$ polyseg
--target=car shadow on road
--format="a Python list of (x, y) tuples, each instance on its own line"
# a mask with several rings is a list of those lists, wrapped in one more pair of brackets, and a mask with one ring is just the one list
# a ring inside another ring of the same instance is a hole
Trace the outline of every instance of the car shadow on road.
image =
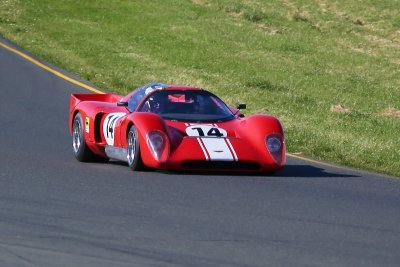
[[(240, 176), (263, 177), (281, 177), (304, 178), (358, 178), (362, 176), (356, 174), (352, 174), (351, 170), (347, 170), (342, 168), (332, 168), (329, 170), (309, 165), (288, 164), (280, 171), (272, 173), (261, 173), (230, 171), (174, 171), (147, 169), (141, 172), (154, 172), (163, 173), (169, 175), (198, 175), (202, 176), (206, 175), (225, 176)], [(115, 161), (111, 160), (108, 164), (123, 166), (128, 168), (125, 162)]]
[(163, 173), (169, 175), (197, 175), (202, 176), (206, 175), (221, 176), (231, 176), (239, 177), (237, 176), (258, 177), (271, 177), (306, 178), (357, 178), (362, 176), (351, 174), (350, 175), (350, 171), (344, 173), (344, 170), (338, 168), (333, 171), (329, 171), (323, 168), (319, 168), (314, 166), (308, 165), (286, 165), (283, 170), (273, 173), (264, 173), (244, 172), (214, 171), (181, 171), (183, 172), (172, 171), (158, 170), (157, 172)]
[(342, 169), (338, 168), (333, 171), (309, 165), (285, 165), (284, 169), (272, 175), (279, 177), (295, 177), (326, 178), (354, 178), (361, 177), (360, 175), (350, 174), (350, 171), (346, 171)]

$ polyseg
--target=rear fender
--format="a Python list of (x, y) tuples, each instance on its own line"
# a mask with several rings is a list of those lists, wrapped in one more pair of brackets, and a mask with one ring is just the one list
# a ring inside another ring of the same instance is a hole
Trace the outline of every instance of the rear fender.
[[(69, 113), (69, 125), (70, 133), (72, 133), (72, 126), (73, 120), (75, 116), (78, 112), (82, 113), (85, 109), (85, 115), (91, 113), (90, 110), (95, 110), (97, 106), (101, 106), (102, 104), (111, 103), (117, 103), (121, 96), (114, 94), (71, 94), (70, 98)], [(91, 117), (94, 118), (95, 114)]]
[(107, 102), (87, 101), (81, 101), (70, 111), (69, 118), (69, 123), (70, 135), (72, 132), (73, 120), (77, 113), (81, 113), (83, 122), (85, 129), (84, 133), (86, 141), (96, 143), (105, 143), (101, 127), (104, 116), (110, 113), (128, 113), (125, 107), (118, 107), (116, 103)]
[[(120, 98), (121, 100), (121, 95), (111, 94), (71, 94), (69, 101), (69, 129), (72, 134), (72, 123), (75, 116), (78, 112), (82, 112), (83, 109), (88, 111), (84, 113), (90, 113), (89, 111), (102, 104), (109, 103), (117, 103)], [(93, 115), (93, 119), (94, 117), (96, 115)]]
[(91, 143), (95, 141), (94, 121), (95, 113), (90, 110), (83, 108), (82, 108), (78, 106), (70, 115), (69, 125), (70, 129), (70, 134), (72, 134), (73, 121), (77, 113), (80, 113), (82, 117), (82, 121), (84, 130), (84, 137), (86, 142)]

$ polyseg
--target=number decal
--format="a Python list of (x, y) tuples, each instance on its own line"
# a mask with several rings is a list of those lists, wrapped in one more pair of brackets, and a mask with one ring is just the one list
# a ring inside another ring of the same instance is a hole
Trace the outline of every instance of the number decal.
[(109, 113), (104, 120), (103, 125), (103, 134), (105, 138), (108, 145), (114, 145), (114, 135), (116, 123), (120, 118), (126, 115), (125, 113)]
[(193, 130), (197, 130), (198, 132), (198, 136), (205, 136), (203, 129), (199, 127), (194, 127), (190, 129)]
[(186, 128), (186, 132), (188, 136), (201, 137), (227, 137), (227, 133), (224, 129), (212, 126), (213, 125), (193, 125)]
[(212, 128), (208, 131), (207, 136), (211, 136), (220, 137), (224, 136), (224, 134), (220, 132), (221, 131), (217, 128), (214, 127)]

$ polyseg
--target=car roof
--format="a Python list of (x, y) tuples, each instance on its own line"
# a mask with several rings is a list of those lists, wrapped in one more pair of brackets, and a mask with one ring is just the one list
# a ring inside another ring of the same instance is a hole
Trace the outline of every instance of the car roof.
[(190, 91), (207, 91), (202, 88), (193, 87), (191, 86), (181, 85), (177, 85), (167, 84), (156, 82), (151, 82), (153, 83), (149, 83), (137, 88), (119, 100), (122, 102), (128, 102), (131, 97), (138, 92), (143, 92), (143, 95), (140, 97), (143, 98), (147, 95), (154, 93), (156, 91), (167, 91), (171, 90)]
[(167, 84), (166, 84), (156, 82), (150, 83), (149, 83), (137, 89), (144, 89), (151, 88), (159, 90), (204, 90), (204, 89), (196, 87), (183, 85)]
[(167, 90), (203, 90), (202, 88), (192, 87), (192, 86), (176, 85), (167, 85), (162, 89)]

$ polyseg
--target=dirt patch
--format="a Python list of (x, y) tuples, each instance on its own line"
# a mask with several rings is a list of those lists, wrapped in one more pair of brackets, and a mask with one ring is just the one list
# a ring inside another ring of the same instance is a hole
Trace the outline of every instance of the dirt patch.
[(192, 3), (196, 5), (205, 6), (207, 3), (207, 1), (205, 0), (192, 0)]
[(338, 105), (332, 105), (330, 109), (331, 112), (338, 113), (350, 113), (353, 111), (345, 106), (346, 105), (340, 104), (336, 104)]
[(394, 118), (400, 118), (400, 110), (399, 110), (395, 108), (388, 108), (384, 110), (381, 114), (382, 116)]
[(257, 25), (256, 23), (256, 27), (269, 35), (272, 35), (280, 34), (284, 33), (280, 30), (271, 26), (270, 26), (262, 23), (258, 23)]
[(345, 48), (355, 52), (365, 54), (371, 56), (377, 56), (377, 53), (366, 47), (365, 48), (365, 44), (360, 44), (362, 43), (356, 44), (354, 44), (347, 41), (338, 39), (336, 42), (337, 42), (337, 44)]
[(400, 59), (392, 59), (391, 58), (390, 63), (400, 65)]

